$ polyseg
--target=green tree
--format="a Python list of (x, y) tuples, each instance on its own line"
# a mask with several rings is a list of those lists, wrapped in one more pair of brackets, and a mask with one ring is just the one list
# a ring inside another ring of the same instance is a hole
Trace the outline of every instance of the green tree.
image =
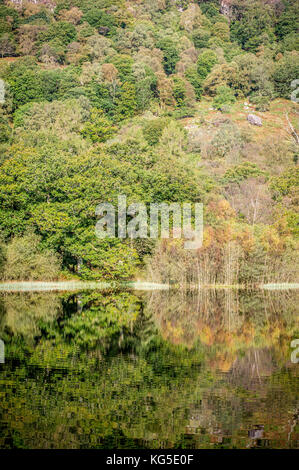
[(133, 78), (132, 73), (132, 66), (134, 62), (134, 61), (130, 55), (126, 54), (118, 54), (113, 56), (110, 60), (111, 63), (115, 66), (118, 71), (118, 76), (121, 82), (132, 81)]
[(162, 118), (155, 119), (146, 121), (143, 127), (143, 134), (145, 138), (149, 145), (154, 145), (158, 143), (161, 136), (164, 128), (167, 124), (167, 120)]
[(120, 120), (132, 117), (135, 115), (137, 108), (136, 89), (134, 84), (125, 81), (121, 88), (120, 97), (118, 101), (117, 108), (117, 115)]
[(219, 21), (219, 17), (221, 20), (222, 16), (220, 14), (219, 7), (218, 3), (212, 1), (208, 1), (206, 2), (202, 2), (200, 3), (200, 7), (202, 11), (210, 20), (214, 22)]
[(82, 18), (82, 21), (85, 21), (92, 26), (98, 29), (102, 28), (107, 34), (112, 35), (115, 31), (116, 21), (113, 15), (105, 12), (96, 7), (92, 7), (86, 12)]
[(286, 98), (290, 98), (291, 93), (295, 90), (291, 88), (291, 83), (299, 77), (299, 53), (295, 52), (291, 53), (290, 52), (286, 52), (283, 58), (277, 64), (274, 70), (273, 75), (274, 86), (276, 91), (280, 97)]
[(16, 44), (13, 35), (12, 35), (8, 33), (4, 33), (4, 34), (0, 36), (0, 54), (2, 58), (6, 56), (11, 56), (15, 55), (16, 49)]
[(243, 2), (237, 3), (236, 7), (237, 9), (237, 19), (231, 23), (231, 38), (237, 42), (246, 50), (255, 52), (260, 45), (269, 43), (274, 41), (275, 37), (273, 32), (274, 24), (274, 14), (270, 7), (259, 1), (254, 0), (245, 5)]
[(174, 82), (173, 89), (173, 95), (176, 101), (176, 103), (177, 107), (181, 107), (185, 106), (186, 102), (186, 89), (184, 81), (178, 76), (174, 76), (173, 79), (173, 84)]
[(279, 17), (276, 23), (275, 31), (279, 39), (284, 39), (283, 38), (291, 33), (297, 33), (298, 29), (299, 16), (297, 3), (294, 1), (285, 1), (284, 3), (285, 9)]
[(209, 47), (208, 46), (209, 39), (211, 38), (211, 34), (210, 30), (209, 30), (201, 28), (196, 30), (193, 33), (192, 38), (194, 45), (197, 49), (201, 49)]
[(225, 183), (239, 183), (244, 180), (251, 177), (255, 177), (263, 175), (263, 171), (259, 169), (257, 165), (251, 162), (245, 162), (238, 165), (236, 165), (230, 168), (226, 171), (224, 175), (223, 180)]
[(66, 45), (75, 40), (77, 36), (77, 32), (75, 26), (71, 23), (60, 21), (61, 22), (54, 23), (49, 26), (49, 28), (44, 31), (40, 32), (39, 36), (39, 40), (41, 43), (46, 42), (53, 40), (61, 40), (62, 44)]
[(163, 64), (166, 74), (169, 75), (175, 72), (175, 66), (179, 59), (179, 54), (177, 49), (177, 45), (169, 38), (163, 38), (157, 42), (156, 47), (157, 47), (162, 50), (163, 54)]
[(186, 70), (185, 75), (189, 82), (190, 82), (194, 89), (196, 98), (200, 100), (202, 93), (202, 80), (199, 76), (197, 72), (197, 68), (194, 64), (194, 66), (190, 67)]
[(199, 56), (197, 62), (197, 72), (201, 80), (204, 80), (211, 71), (213, 67), (218, 61), (217, 57), (214, 51), (210, 50), (209, 50), (202, 52)]
[(137, 104), (138, 110), (142, 111), (147, 110), (149, 106), (151, 101), (154, 97), (157, 92), (157, 78), (152, 69), (146, 66), (138, 73), (136, 69), (134, 74), (136, 79), (136, 94)]
[(8, 33), (17, 29), (18, 25), (19, 25), (20, 19), (18, 12), (13, 8), (8, 7), (5, 5), (1, 4), (0, 7), (0, 35), (4, 33)]
[(0, 143), (6, 142), (8, 141), (11, 134), (11, 128), (9, 124), (8, 118), (2, 113), (0, 111)]
[(224, 85), (217, 88), (216, 95), (213, 101), (213, 105), (216, 109), (220, 109), (227, 108), (228, 110), (229, 105), (233, 104), (236, 100), (236, 99), (232, 90), (228, 87)]
[(93, 143), (99, 142), (103, 142), (107, 141), (111, 137), (112, 137), (117, 128), (107, 119), (102, 111), (94, 108), (91, 111), (90, 121), (86, 122), (81, 131), (81, 133), (85, 138), (88, 137), (92, 140)]
[(282, 53), (286, 52), (287, 51), (295, 51), (299, 52), (299, 40), (298, 35), (296, 32), (292, 32), (284, 36), (284, 37), (280, 44), (280, 49)]

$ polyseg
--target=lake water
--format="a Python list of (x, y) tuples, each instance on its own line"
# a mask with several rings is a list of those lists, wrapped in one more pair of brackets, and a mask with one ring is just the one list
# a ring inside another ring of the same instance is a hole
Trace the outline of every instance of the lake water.
[(177, 290), (148, 292), (126, 291), (106, 291), (15, 293), (0, 293), (0, 337), (5, 347), (5, 362), (0, 365), (0, 448), (104, 448), (109, 449), (158, 448), (299, 448), (299, 398), (298, 387), (299, 365), (291, 361), (291, 342), (299, 337), (298, 314), (298, 291), (266, 291), (204, 290), (189, 292)]

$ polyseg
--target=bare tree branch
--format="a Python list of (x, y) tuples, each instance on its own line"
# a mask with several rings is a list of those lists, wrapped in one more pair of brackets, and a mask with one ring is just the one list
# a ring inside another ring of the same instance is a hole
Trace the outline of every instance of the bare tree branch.
[(288, 118), (288, 113), (286, 113), (286, 117), (290, 131), (291, 135), (294, 137), (296, 143), (299, 145), (299, 137), (294, 127), (290, 121), (289, 116)]

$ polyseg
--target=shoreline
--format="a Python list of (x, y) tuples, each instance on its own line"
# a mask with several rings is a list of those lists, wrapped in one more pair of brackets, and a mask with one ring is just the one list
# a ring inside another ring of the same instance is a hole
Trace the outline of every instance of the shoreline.
[(267, 290), (292, 290), (299, 289), (299, 283), (273, 283), (261, 284), (253, 286), (233, 285), (221, 285), (223, 284), (209, 285), (175, 286), (167, 284), (156, 283), (143, 281), (106, 282), (96, 281), (82, 281), (74, 280), (72, 281), (54, 281), (50, 282), (36, 281), (14, 281), (0, 282), (0, 292), (32, 292), (69, 291), (96, 290), (116, 290), (123, 289), (147, 291), (162, 290), (179, 290), (222, 289), (232, 289), (241, 290), (245, 289), (254, 290), (260, 289)]

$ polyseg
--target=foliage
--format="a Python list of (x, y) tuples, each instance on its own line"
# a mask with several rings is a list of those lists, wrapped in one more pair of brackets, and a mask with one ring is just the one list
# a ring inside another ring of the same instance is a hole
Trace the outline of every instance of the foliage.
[(6, 142), (8, 141), (11, 134), (11, 129), (10, 127), (8, 118), (5, 115), (1, 114), (0, 115), (0, 143)]
[(270, 107), (270, 102), (268, 98), (268, 97), (260, 95), (251, 95), (251, 101), (255, 106), (257, 111), (266, 112), (264, 111), (269, 111)]
[(277, 20), (275, 28), (277, 36), (281, 39), (292, 33), (296, 33), (299, 19), (298, 10), (296, 2), (291, 0), (284, 2), (284, 9), (282, 13)]
[(210, 143), (208, 150), (209, 156), (211, 159), (216, 158), (228, 158), (232, 154), (240, 154), (244, 145), (244, 141), (241, 133), (237, 126), (230, 122), (224, 122), (217, 131), (214, 136)]
[[(104, 201), (117, 204), (117, 194), (127, 194), (129, 201), (162, 202), (208, 201), (222, 197), (230, 201), (235, 211), (234, 220), (262, 230), (262, 225), (281, 223), (292, 237), (296, 237), (296, 187), (283, 194), (280, 189), (286, 172), (293, 170), (298, 158), (295, 102), (293, 108), (285, 100), (290, 98), (299, 75), (296, 33), (296, 2), (286, 0), (282, 9), (259, 0), (235, 1), (222, 14), (217, 0), (202, 2), (183, 1), (132, 2), (126, 9), (123, 0), (60, 0), (53, 10), (47, 2), (0, 3), (0, 78), (4, 81), (5, 95), (0, 114), (0, 219), (4, 249), (14, 240), (22, 239), (28, 231), (40, 237), (40, 246), (59, 257), (67, 275), (95, 279), (128, 279), (144, 266), (146, 255), (151, 255), (155, 242), (113, 239), (99, 240), (95, 237), (95, 206)], [(261, 134), (246, 123), (249, 106), (252, 111), (267, 112)], [(255, 189), (259, 193), (257, 210), (253, 197)], [(217, 204), (208, 217), (216, 219)], [(275, 145), (274, 128), (282, 144)], [(231, 114), (224, 117), (217, 110)], [(286, 243), (279, 256), (288, 249)], [(246, 207), (246, 198), (252, 202)], [(278, 174), (283, 180), (276, 180)]]
[(109, 33), (109, 35), (113, 34), (114, 30), (115, 30), (116, 22), (114, 17), (95, 7), (94, 8), (90, 8), (84, 15), (81, 21), (85, 21), (92, 26), (98, 29), (103, 28), (107, 28), (107, 33), (105, 34)]
[(231, 36), (233, 40), (235, 40), (246, 50), (255, 52), (261, 44), (270, 44), (274, 39), (273, 26), (274, 28), (274, 15), (272, 9), (260, 1), (252, 1), (245, 4), (241, 2), (237, 3), (236, 8), (241, 18), (239, 19), (238, 14), (236, 19), (231, 26)]
[(98, 142), (103, 142), (107, 141), (111, 137), (112, 137), (116, 129), (116, 127), (111, 124), (105, 116), (103, 112), (94, 108), (91, 111), (90, 121), (86, 122), (81, 130), (81, 134), (85, 137), (89, 137), (93, 143)]
[(198, 58), (197, 65), (197, 71), (200, 78), (200, 79), (204, 80), (211, 71), (213, 67), (217, 62), (217, 57), (214, 51), (208, 50), (201, 53)]
[(27, 281), (28, 280), (43, 280), (47, 281), (54, 280), (57, 278), (61, 266), (59, 257), (50, 250), (43, 250), (41, 246), (39, 237), (33, 234), (27, 234), (20, 238), (14, 238), (7, 246), (5, 253), (5, 262), (2, 273), (2, 279)]
[(223, 109), (227, 110), (229, 105), (233, 104), (236, 100), (232, 90), (228, 87), (226, 86), (222, 86), (217, 88), (216, 95), (213, 101), (213, 106), (217, 109)]
[[(266, 437), (271, 436), (272, 425), (278, 426), (280, 447), (289, 447), (288, 425), (288, 410), (293, 408), (296, 395), (297, 378), (294, 368), (285, 368), (290, 354), (290, 338), (296, 337), (296, 295), (291, 293), (239, 292), (227, 290), (190, 292), (183, 295), (178, 292), (153, 293), (149, 296), (123, 292), (60, 294), (10, 294), (1, 296), (1, 314), (0, 332), (6, 346), (6, 365), (1, 375), (5, 390), (1, 402), (1, 414), (5, 416), (0, 439), (0, 446), (7, 448), (140, 448), (159, 448), (167, 441), (172, 447), (217, 448), (219, 443), (214, 444), (214, 433), (225, 437), (227, 447), (247, 448), (251, 443), (244, 435), (243, 427), (253, 430), (258, 418), (266, 425)], [(194, 408), (200, 413), (202, 430), (185, 438), (187, 426), (195, 422)], [(282, 412), (277, 419), (274, 411), (279, 408)], [(262, 398), (265, 402), (262, 410), (258, 409)], [(248, 407), (259, 412), (246, 413)], [(297, 443), (293, 435), (291, 445)], [(232, 381), (229, 371), (235, 375)], [(125, 313), (122, 319), (120, 309)], [(283, 393), (277, 393), (278, 387)]]
[(200, 100), (202, 93), (202, 81), (198, 74), (197, 75), (197, 70), (196, 65), (192, 67), (188, 68), (185, 73), (185, 75), (188, 80), (193, 87), (195, 93), (196, 99)]
[(48, 29), (45, 30), (40, 33), (38, 39), (41, 43), (48, 42), (54, 39), (61, 40), (62, 44), (66, 45), (75, 40), (77, 35), (76, 29), (74, 25), (70, 23), (61, 21), (55, 24), (50, 25)]
[(154, 145), (158, 143), (160, 138), (162, 135), (163, 130), (167, 124), (167, 120), (165, 119), (155, 119), (145, 122), (143, 129), (143, 133), (145, 138), (149, 145)]
[(121, 94), (117, 104), (117, 115), (120, 120), (128, 118), (133, 117), (136, 112), (137, 108), (136, 88), (133, 83), (125, 82), (121, 89)]
[(165, 71), (167, 75), (174, 73), (176, 64), (177, 63), (179, 59), (179, 55), (178, 53), (176, 44), (169, 38), (164, 38), (159, 41), (156, 45), (158, 48), (162, 50), (163, 54), (163, 64)]
[(245, 179), (255, 176), (259, 176), (263, 174), (263, 172), (258, 168), (256, 164), (249, 162), (245, 162), (243, 163), (235, 166), (228, 169), (225, 173), (223, 178), (224, 182), (229, 183), (235, 183), (233, 182), (239, 183)]
[(286, 52), (284, 56), (277, 64), (274, 71), (273, 76), (274, 85), (276, 90), (279, 95), (285, 98), (290, 98), (292, 91), (291, 85), (292, 81), (297, 79), (299, 75), (299, 54), (295, 52)]
[[(290, 282), (294, 285), (298, 279), (298, 133), (297, 124), (298, 104), (290, 99), (298, 78), (297, 0), (270, 1), (258, 0), (209, 1), (175, 0), (66, 0), (0, 1), (0, 276), (9, 292), (0, 295), (0, 337), (5, 343), (6, 365), (1, 370), (1, 417), (0, 447), (46, 448), (157, 448), (248, 447), (272, 442), (284, 448), (297, 445), (290, 413), (296, 409), (296, 373), (289, 360), (291, 339), (298, 337), (296, 298), (289, 292), (278, 297), (260, 289), (261, 283)], [(118, 238), (118, 196), (127, 196), (127, 205), (143, 202), (148, 214), (152, 203), (204, 203), (204, 232), (202, 247), (195, 250), (185, 250), (184, 239), (148, 239)], [(13, 280), (29, 282), (22, 288), (38, 289), (37, 281), (60, 281), (67, 290), (68, 279), (94, 280), (95, 291), (11, 294)], [(115, 208), (115, 237), (99, 238), (95, 230), (100, 216), (98, 206), (106, 202)], [(131, 293), (132, 279), (145, 279), (182, 288), (157, 292)], [(261, 127), (250, 125), (246, 118), (248, 114), (263, 112)], [(257, 423), (263, 423), (264, 440), (250, 439)], [(241, 284), (247, 288), (240, 294), (234, 289), (215, 289), (218, 284), (232, 287)]]

